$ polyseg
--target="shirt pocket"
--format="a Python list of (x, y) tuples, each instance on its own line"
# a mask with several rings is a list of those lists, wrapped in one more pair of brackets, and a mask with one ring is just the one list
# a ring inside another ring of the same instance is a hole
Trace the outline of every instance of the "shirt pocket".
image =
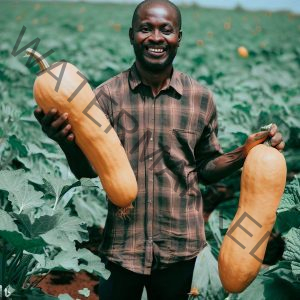
[(200, 137), (201, 136), (201, 132), (199, 131), (195, 131), (177, 128), (173, 128), (170, 130), (171, 140), (170, 138), (171, 143), (170, 148), (170, 155), (173, 160), (180, 161), (184, 161), (189, 165), (193, 165), (195, 161), (194, 151), (197, 141)]

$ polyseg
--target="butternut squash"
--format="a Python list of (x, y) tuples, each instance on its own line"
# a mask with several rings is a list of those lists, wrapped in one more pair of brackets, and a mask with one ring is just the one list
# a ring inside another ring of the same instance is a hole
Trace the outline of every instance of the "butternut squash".
[[(137, 184), (135, 176), (124, 150), (117, 135), (104, 114), (97, 105), (90, 105), (95, 98), (95, 95), (87, 81), (82, 87), (83, 81), (83, 77), (78, 74), (78, 69), (73, 65), (67, 62), (50, 66), (42, 56), (37, 52), (31, 49), (27, 49), (26, 53), (37, 61), (41, 69), (42, 73), (36, 78), (33, 89), (36, 102), (46, 114), (51, 108), (55, 108), (61, 113), (67, 112), (69, 116), (69, 121), (75, 136), (76, 143), (86, 156), (97, 173), (110, 201), (120, 207), (128, 207), (137, 195)], [(62, 77), (59, 88), (56, 87), (58, 82), (57, 78), (62, 75)], [(91, 108), (85, 113), (83, 113), (88, 107)], [(111, 129), (105, 132), (107, 128)], [(101, 128), (97, 123), (101, 124)], [(61, 69), (65, 67), (64, 71)], [(92, 117), (96, 122), (91, 119)]]
[(237, 212), (226, 234), (221, 247), (218, 260), (219, 273), (221, 281), (226, 291), (233, 293), (238, 293), (244, 290), (255, 278), (260, 270), (265, 253), (268, 240), (276, 219), (276, 211), (285, 188), (287, 168), (284, 156), (276, 149), (264, 144), (260, 144), (251, 149), (245, 161), (242, 172), (239, 205)]

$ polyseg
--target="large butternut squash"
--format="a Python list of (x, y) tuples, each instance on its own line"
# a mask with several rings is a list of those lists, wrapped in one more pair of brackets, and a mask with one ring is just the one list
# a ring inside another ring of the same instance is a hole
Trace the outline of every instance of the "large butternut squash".
[(245, 161), (242, 173), (239, 206), (236, 214), (226, 234), (219, 253), (218, 263), (220, 278), (224, 288), (229, 292), (236, 293), (243, 291), (255, 278), (260, 270), (265, 253), (268, 240), (276, 219), (276, 211), (283, 193), (286, 181), (286, 163), (283, 155), (276, 149), (266, 145), (260, 144), (251, 149)]
[[(99, 176), (103, 187), (107, 194), (110, 201), (120, 207), (127, 207), (137, 197), (137, 184), (136, 179), (125, 152), (116, 133), (113, 128), (106, 130), (111, 125), (102, 111), (95, 105), (90, 105), (94, 99), (95, 95), (90, 86), (87, 82), (82, 86), (84, 79), (76, 72), (79, 72), (75, 66), (69, 63), (63, 63), (50, 67), (46, 61), (39, 53), (31, 49), (27, 49), (26, 53), (36, 59), (40, 67), (42, 72), (36, 79), (34, 85), (34, 96), (37, 103), (43, 110), (46, 114), (51, 108), (55, 108), (61, 113), (68, 113), (71, 126), (75, 136), (76, 143), (84, 153)], [(62, 79), (58, 90), (56, 87), (58, 79), (62, 74)], [(89, 105), (90, 109), (85, 113), (83, 113)], [(64, 66), (65, 68), (64, 72), (61, 71)], [(52, 76), (51, 73), (57, 77)], [(92, 117), (96, 122), (91, 119)]]

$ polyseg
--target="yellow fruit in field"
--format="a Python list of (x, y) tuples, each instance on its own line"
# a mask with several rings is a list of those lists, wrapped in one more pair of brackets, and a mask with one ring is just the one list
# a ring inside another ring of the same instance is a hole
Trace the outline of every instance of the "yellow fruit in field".
[(244, 47), (242, 46), (237, 49), (239, 55), (244, 58), (247, 58), (249, 55), (248, 50)]

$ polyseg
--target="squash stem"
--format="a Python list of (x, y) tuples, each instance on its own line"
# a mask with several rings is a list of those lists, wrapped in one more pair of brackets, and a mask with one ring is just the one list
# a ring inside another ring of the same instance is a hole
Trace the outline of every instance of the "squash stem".
[[(273, 124), (271, 123), (265, 126), (262, 126), (261, 129), (263, 131), (270, 131)], [(271, 146), (271, 139), (269, 136), (263, 143), (264, 145)]]
[(41, 71), (45, 71), (48, 67), (49, 69), (49, 65), (45, 58), (38, 52), (30, 48), (27, 48), (26, 51), (26, 56), (30, 56), (34, 58), (37, 62), (38, 63), (41, 70)]

